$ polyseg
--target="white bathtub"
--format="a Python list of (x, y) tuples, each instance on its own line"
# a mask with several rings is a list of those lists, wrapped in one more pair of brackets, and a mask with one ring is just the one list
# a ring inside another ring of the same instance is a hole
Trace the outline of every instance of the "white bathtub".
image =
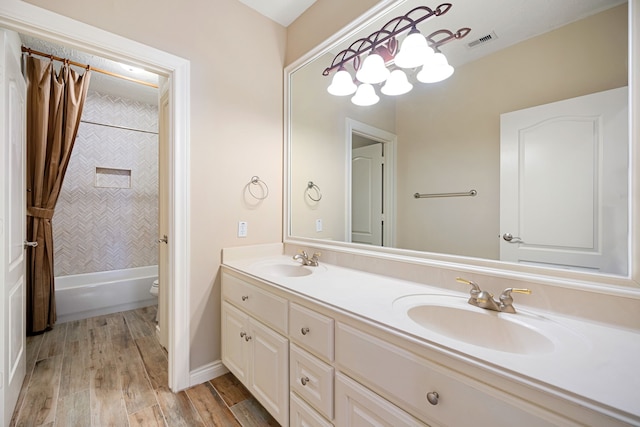
[(57, 316), (57, 322), (59, 323), (148, 306), (157, 303), (157, 298), (152, 296), (149, 291), (154, 280), (158, 278), (158, 266), (148, 266), (128, 269), (55, 277), (55, 292)]

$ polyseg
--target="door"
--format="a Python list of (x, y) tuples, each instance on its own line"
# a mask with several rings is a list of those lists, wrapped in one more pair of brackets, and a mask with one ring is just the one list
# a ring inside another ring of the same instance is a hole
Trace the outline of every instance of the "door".
[(166, 349), (168, 348), (169, 312), (169, 281), (170, 276), (168, 271), (169, 261), (169, 244), (174, 244), (169, 239), (169, 229), (168, 222), (169, 202), (168, 197), (170, 193), (169, 184), (169, 136), (171, 135), (170, 124), (169, 81), (163, 78), (164, 82), (160, 85), (159, 100), (158, 128), (159, 136), (158, 181), (159, 185), (158, 192), (158, 276), (159, 280), (158, 301), (158, 335), (159, 343)]
[(16, 33), (0, 29), (0, 103), (1, 142), (0, 151), (0, 233), (0, 347), (0, 413), (3, 417), (0, 421), (4, 426), (9, 424), (26, 373), (26, 359), (25, 350), (26, 330), (25, 326), (26, 314), (25, 254), (26, 220), (25, 156), (26, 138), (26, 85), (20, 69), (20, 39)]
[(501, 115), (501, 192), (500, 221), (501, 233), (500, 254), (502, 260), (540, 265), (560, 266), (616, 274), (627, 274), (628, 252), (628, 121), (627, 88), (623, 87)]
[(383, 246), (383, 160), (383, 143), (375, 143), (370, 145), (352, 149), (352, 193), (351, 197), (352, 209), (352, 231), (351, 236), (352, 242)]

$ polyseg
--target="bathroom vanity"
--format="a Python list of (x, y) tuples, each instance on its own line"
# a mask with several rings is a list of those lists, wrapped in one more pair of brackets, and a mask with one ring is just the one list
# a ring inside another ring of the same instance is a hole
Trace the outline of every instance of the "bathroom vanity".
[[(345, 256), (334, 264), (322, 260), (333, 254), (322, 255), (319, 266), (304, 266), (291, 258), (297, 249), (276, 244), (223, 250), (222, 276), (222, 361), (282, 426), (327, 426), (374, 425), (407, 426), (439, 425), (446, 426), (483, 425), (501, 426), (586, 425), (597, 426), (640, 425), (640, 407), (637, 392), (640, 387), (640, 333), (637, 329), (536, 309), (535, 293), (545, 293), (545, 289), (533, 289), (533, 295), (514, 295), (515, 314), (495, 312), (468, 305), (468, 286), (456, 282), (439, 284), (446, 276), (421, 267), (383, 262), (390, 275), (368, 273), (382, 260), (363, 254)], [(483, 287), (498, 293), (494, 283), (474, 278)], [(422, 279), (406, 280), (411, 275)]]

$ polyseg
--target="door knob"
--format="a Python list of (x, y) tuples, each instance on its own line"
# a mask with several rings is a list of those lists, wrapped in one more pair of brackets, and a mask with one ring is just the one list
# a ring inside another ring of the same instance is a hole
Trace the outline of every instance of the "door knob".
[(27, 247), (32, 247), (34, 248), (38, 246), (38, 242), (36, 241), (32, 242), (24, 240), (24, 249), (29, 248)]
[(522, 239), (520, 237), (516, 237), (514, 236), (510, 233), (504, 233), (502, 237), (504, 240), (510, 243), (524, 243)]
[(163, 237), (159, 239), (158, 238), (158, 243), (163, 243), (168, 244), (168, 239), (167, 235), (163, 235)]

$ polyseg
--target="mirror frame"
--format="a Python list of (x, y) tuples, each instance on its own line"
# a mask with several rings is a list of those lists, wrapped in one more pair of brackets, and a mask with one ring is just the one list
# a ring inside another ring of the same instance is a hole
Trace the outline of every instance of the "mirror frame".
[(572, 282), (572, 286), (586, 288), (605, 293), (640, 297), (640, 95), (640, 52), (640, 20), (640, 0), (628, 0), (628, 60), (630, 164), (629, 183), (629, 270), (627, 276), (620, 276), (524, 265), (493, 260), (385, 247), (375, 247), (359, 244), (294, 236), (290, 235), (291, 203), (291, 125), (290, 121), (291, 105), (291, 74), (305, 65), (321, 56), (334, 46), (353, 38), (359, 30), (375, 21), (378, 17), (401, 4), (405, 0), (394, 0), (375, 6), (338, 32), (284, 69), (284, 163), (283, 226), (283, 243), (303, 247), (307, 246), (347, 254), (367, 254), (389, 259), (410, 261), (416, 263), (436, 267), (456, 268), (462, 271), (474, 271), (488, 275), (511, 278), (522, 278), (523, 274), (534, 279), (556, 284)]

